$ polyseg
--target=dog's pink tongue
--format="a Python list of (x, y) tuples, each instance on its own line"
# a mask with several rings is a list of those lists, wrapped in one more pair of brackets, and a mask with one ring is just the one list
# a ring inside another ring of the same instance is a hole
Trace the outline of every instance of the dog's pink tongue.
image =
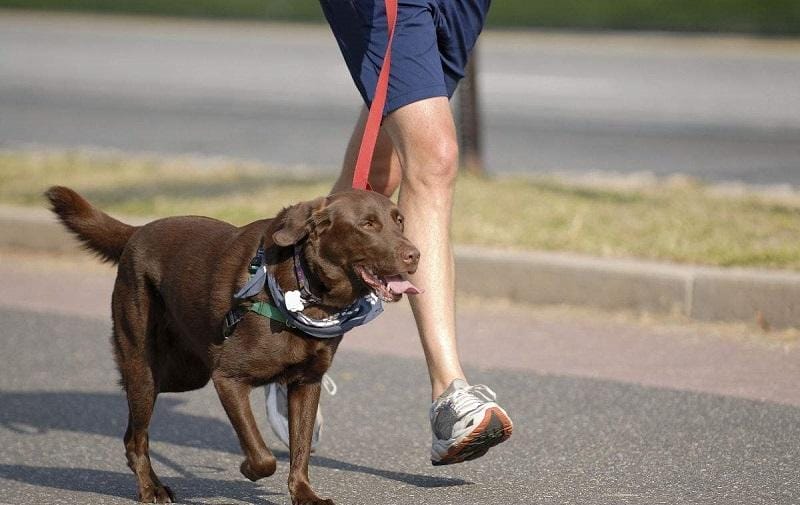
[(396, 275), (394, 276), (388, 276), (384, 279), (387, 281), (387, 289), (394, 294), (419, 294), (424, 292), (405, 279), (400, 275)]

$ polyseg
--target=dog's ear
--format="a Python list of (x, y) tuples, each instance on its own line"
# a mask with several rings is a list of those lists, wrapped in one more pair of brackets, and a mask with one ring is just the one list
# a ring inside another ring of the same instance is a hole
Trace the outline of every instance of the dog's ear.
[(279, 223), (279, 228), (273, 233), (272, 237), (275, 244), (284, 247), (295, 244), (307, 236), (312, 229), (317, 229), (329, 222), (329, 215), (324, 211), (326, 203), (326, 197), (320, 197), (313, 200), (300, 203), (285, 209), (278, 215)]

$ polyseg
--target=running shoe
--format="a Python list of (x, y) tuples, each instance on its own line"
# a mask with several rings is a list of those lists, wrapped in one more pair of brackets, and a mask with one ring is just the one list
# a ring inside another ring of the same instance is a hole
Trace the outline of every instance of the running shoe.
[(507, 414), (495, 401), (496, 395), (490, 388), (484, 385), (471, 386), (463, 379), (455, 379), (450, 385), (433, 403), (430, 410), (430, 417), (432, 432), (431, 461), (433, 465), (446, 465), (471, 460), (482, 456), (492, 447), (508, 439), (512, 432), (512, 422)]
[[(270, 383), (265, 387), (267, 419), (272, 430), (281, 442), (288, 448), (289, 444), (288, 399), (288, 394), (287, 387), (281, 383)], [(312, 441), (311, 450), (314, 451), (320, 442), (323, 422), (323, 418), (320, 407), (318, 407), (312, 437)], [(322, 386), (330, 395), (336, 395), (337, 386), (331, 377), (325, 374), (322, 380)]]

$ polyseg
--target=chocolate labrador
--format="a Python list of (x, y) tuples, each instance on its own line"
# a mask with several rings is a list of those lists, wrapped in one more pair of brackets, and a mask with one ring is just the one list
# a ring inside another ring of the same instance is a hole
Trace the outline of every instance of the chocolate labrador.
[(123, 223), (98, 210), (70, 188), (53, 187), (45, 193), (60, 221), (100, 258), (119, 265), (112, 297), (113, 347), (129, 407), (128, 425), (124, 438), (127, 460), (138, 481), (138, 499), (143, 502), (169, 503), (176, 498), (154, 473), (148, 451), (148, 427), (158, 393), (201, 389), (210, 379), (238, 436), (245, 458), (239, 469), (252, 482), (275, 473), (276, 459), (263, 441), (250, 407), (249, 394), (253, 388), (276, 380), (287, 384), (290, 434), (290, 465), (288, 485), (293, 504), (332, 504), (331, 500), (319, 498), (308, 481), (308, 467), (313, 426), (319, 399), (321, 378), (330, 365), (342, 335), (319, 339), (282, 318), (269, 318), (249, 309), (240, 314), (232, 328), (226, 328), (226, 317), (238, 304), (277, 303), (271, 290), (258, 285), (247, 301), (233, 297), (252, 279), (251, 261), (258, 250), (265, 272), (281, 294), (300, 290), (313, 300), (297, 310), (308, 321), (329, 321), (363, 297), (397, 302), (404, 293), (418, 292), (403, 276), (416, 270), (420, 253), (403, 235), (403, 215), (389, 199), (369, 191), (348, 191), (287, 207), (272, 219), (264, 219), (239, 227), (211, 218), (192, 216), (164, 218), (139, 227)]

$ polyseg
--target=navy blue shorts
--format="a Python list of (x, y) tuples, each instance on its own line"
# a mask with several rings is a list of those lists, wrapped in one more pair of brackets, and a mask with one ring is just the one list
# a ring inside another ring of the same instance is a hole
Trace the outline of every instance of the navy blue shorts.
[[(452, 97), (458, 82), (464, 76), (468, 57), (483, 26), (491, 0), (399, 0), (397, 22), (393, 44), (388, 95), (384, 115), (412, 102), (436, 96)], [(384, 0), (319, 0), (355, 83), (367, 106), (371, 104), (387, 43), (387, 23)]]

